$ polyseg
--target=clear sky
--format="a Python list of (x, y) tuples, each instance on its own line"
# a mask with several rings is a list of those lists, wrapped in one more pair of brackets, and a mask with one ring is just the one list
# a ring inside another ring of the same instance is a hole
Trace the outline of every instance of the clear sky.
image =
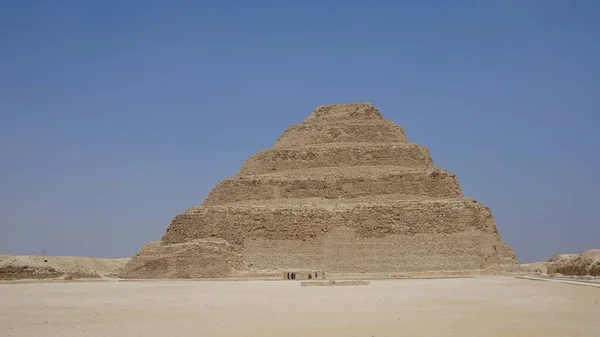
[(513, 247), (520, 262), (545, 260), (558, 253), (578, 253), (600, 245), (600, 103), (600, 1), (230, 1), (0, 1), (0, 249), (11, 254), (35, 254), (122, 257), (133, 255), (147, 242), (160, 239), (173, 216), (192, 206), (199, 205), (218, 181), (236, 174), (245, 160), (259, 150), (268, 149), (289, 125), (303, 121), (319, 104), (371, 102), (389, 119), (404, 127), (410, 140), (430, 148), (435, 164), (456, 174), (465, 194), (490, 207), (504, 241)]

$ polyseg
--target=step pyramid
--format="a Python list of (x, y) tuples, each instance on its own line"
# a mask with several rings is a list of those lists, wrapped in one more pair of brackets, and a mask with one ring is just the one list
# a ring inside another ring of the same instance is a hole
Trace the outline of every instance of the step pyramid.
[(161, 241), (149, 243), (126, 265), (120, 276), (126, 278), (190, 278), (225, 277), (269, 271), (302, 270), (318, 270), (333, 273), (378, 273), (479, 270), (494, 266), (517, 264), (512, 249), (502, 242), (489, 208), (471, 199), (464, 198), (455, 174), (435, 167), (427, 148), (408, 142), (403, 129), (392, 122), (383, 119), (379, 111), (370, 104), (339, 104), (319, 107), (304, 121), (287, 129), (271, 149), (260, 152), (247, 160), (237, 176), (226, 179), (217, 185), (199, 207), (193, 207), (173, 219)]

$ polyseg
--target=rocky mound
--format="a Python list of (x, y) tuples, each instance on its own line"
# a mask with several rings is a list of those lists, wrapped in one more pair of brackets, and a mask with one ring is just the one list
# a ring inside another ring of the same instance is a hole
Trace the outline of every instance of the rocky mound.
[(260, 152), (247, 160), (237, 175), (217, 184), (200, 207), (193, 207), (173, 219), (161, 241), (147, 245), (130, 261), (120, 275), (125, 278), (226, 277), (239, 273), (290, 270), (321, 270), (328, 273), (377, 273), (493, 269), (502, 265), (516, 266), (517, 262), (511, 249), (502, 242), (489, 208), (471, 199), (464, 198), (455, 175), (435, 166), (427, 148), (408, 142), (403, 129), (390, 121), (384, 120), (379, 111), (369, 104), (344, 104), (319, 107), (303, 123), (289, 127), (270, 149)]
[(158, 273), (165, 278), (215, 278), (228, 276), (236, 270), (242, 270), (242, 256), (226, 240), (209, 238), (193, 240), (186, 242), (167, 245), (159, 241), (147, 244), (121, 271), (121, 275), (137, 275), (137, 278), (151, 278)]
[(548, 274), (557, 274), (577, 276), (583, 276), (587, 275), (594, 276), (600, 276), (600, 249), (591, 249), (581, 254), (562, 254), (554, 256), (549, 260), (548, 267)]
[(120, 270), (129, 260), (129, 258), (119, 259), (102, 259), (78, 257), (56, 256), (22, 256), (0, 255), (0, 280), (42, 279), (53, 279), (66, 277), (78, 279), (91, 278), (116, 277)]

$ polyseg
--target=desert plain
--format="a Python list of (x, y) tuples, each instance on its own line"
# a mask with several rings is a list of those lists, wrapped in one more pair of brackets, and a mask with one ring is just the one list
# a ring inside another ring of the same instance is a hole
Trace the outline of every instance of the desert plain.
[(72, 336), (271, 336), (426, 336), (600, 336), (600, 288), (559, 283), (533, 281), (507, 276), (479, 276), (470, 278), (432, 279), (374, 280), (367, 286), (303, 287), (298, 280), (257, 280), (235, 281), (173, 280), (120, 281), (0, 283), (0, 335), (4, 337), (23, 336), (67, 337)]

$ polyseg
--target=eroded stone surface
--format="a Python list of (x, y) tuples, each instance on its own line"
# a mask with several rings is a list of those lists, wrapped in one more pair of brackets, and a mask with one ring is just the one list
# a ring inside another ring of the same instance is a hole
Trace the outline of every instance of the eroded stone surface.
[(149, 244), (136, 255), (121, 273), (121, 277), (136, 278), (226, 277), (245, 271), (311, 269), (334, 273), (374, 273), (488, 269), (496, 266), (517, 264), (512, 250), (502, 243), (489, 208), (470, 199), (464, 199), (455, 175), (435, 167), (428, 150), (416, 144), (408, 143), (403, 129), (392, 122), (384, 120), (379, 111), (369, 104), (343, 104), (319, 107), (303, 123), (289, 127), (270, 150), (262, 151), (248, 159), (236, 177), (231, 177), (216, 185), (202, 205), (191, 208), (174, 218), (161, 241)]
[(208, 239), (198, 239), (176, 244), (165, 244), (160, 241), (152, 242), (143, 247), (141, 251), (121, 270), (121, 275), (126, 277), (143, 278), (211, 278), (228, 276), (235, 270), (243, 270), (241, 254), (237, 250), (235, 246), (222, 239), (206, 238)]
[(45, 279), (56, 279), (68, 276), (75, 279), (114, 277), (129, 259), (109, 259), (91, 258), (67, 256), (17, 256), (0, 254), (0, 280)]
[(583, 276), (587, 275), (596, 276), (600, 276), (600, 249), (591, 249), (581, 254), (563, 254), (557, 255), (550, 259), (548, 263), (548, 274), (559, 274), (571, 276)]

